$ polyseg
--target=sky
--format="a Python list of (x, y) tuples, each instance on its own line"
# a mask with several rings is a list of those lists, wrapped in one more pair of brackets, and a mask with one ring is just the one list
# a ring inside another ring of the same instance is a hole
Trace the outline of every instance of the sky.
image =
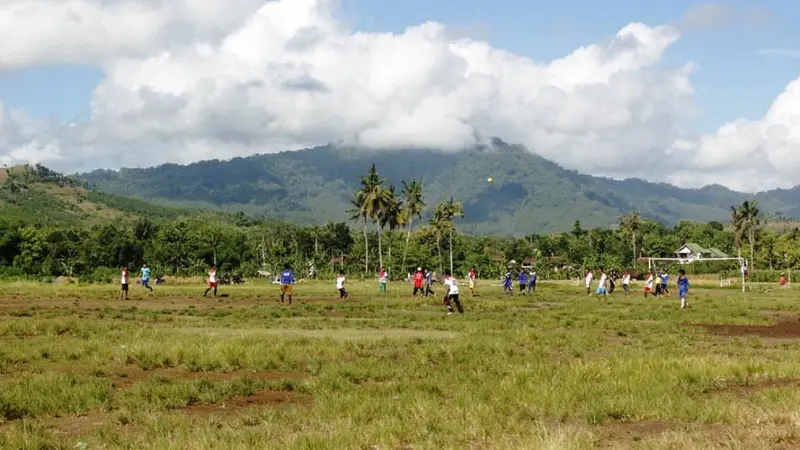
[(0, 164), (39, 163), (69, 173), (102, 168), (140, 167), (299, 149), (328, 143), (389, 151), (422, 147), (454, 152), (500, 137), (573, 170), (617, 178), (635, 177), (690, 187), (718, 184), (748, 192), (800, 185), (800, 30), (789, 20), (799, 15), (800, 5), (787, 0), (708, 2), (677, 0), (668, 2), (564, 0), (553, 2), (530, 0), (407, 0), (400, 2), (369, 0), (233, 0), (226, 2), (191, 0), (5, 0), (0, 6)]

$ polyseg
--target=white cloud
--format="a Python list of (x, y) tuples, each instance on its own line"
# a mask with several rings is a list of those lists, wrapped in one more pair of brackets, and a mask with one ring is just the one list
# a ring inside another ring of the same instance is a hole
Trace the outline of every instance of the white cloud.
[[(432, 147), (455, 151), (491, 135), (521, 144), (568, 167), (595, 174), (631, 176), (688, 183), (722, 180), (731, 187), (756, 187), (750, 176), (740, 182), (729, 177), (756, 165), (732, 166), (730, 152), (771, 160), (790, 151), (779, 131), (764, 131), (768, 120), (787, 126), (785, 117), (729, 126), (716, 136), (694, 138), (683, 130), (694, 114), (690, 63), (678, 68), (661, 68), (663, 52), (680, 38), (680, 26), (627, 25), (608, 41), (583, 47), (560, 59), (542, 64), (467, 38), (436, 22), (423, 23), (400, 34), (358, 32), (346, 28), (336, 17), (328, 0), (303, 0), (215, 2), (180, 0), (174, 2), (119, 0), (13, 0), (0, 6), (0, 35), (22, 37), (5, 41), (11, 50), (0, 52), (0, 65), (14, 67), (59, 61), (101, 64), (108, 76), (93, 93), (90, 121), (72, 126), (17, 119), (0, 120), (0, 126), (8, 128), (6, 141), (0, 141), (0, 161), (32, 159), (66, 171), (105, 167), (137, 166), (225, 157), (306, 147), (330, 142), (383, 148)], [(800, 181), (793, 171), (779, 164), (765, 166), (774, 185)], [(696, 166), (670, 160), (681, 154)], [(60, 26), (69, 17), (74, 17), (67, 27)], [(661, 167), (651, 162), (668, 159)]]
[(715, 134), (701, 137), (698, 141), (675, 149), (676, 153), (682, 155), (685, 168), (671, 175), (669, 179), (677, 184), (698, 186), (711, 183), (717, 183), (737, 189), (752, 191), (765, 190), (776, 187), (789, 187), (800, 184), (800, 117), (800, 77), (787, 86), (773, 103), (764, 118), (758, 121), (740, 120), (723, 125)]
[(46, 0), (4, 0), (0, 5), (0, 42), (4, 43), (0, 56), (0, 70), (40, 64), (67, 63), (99, 63), (124, 56), (144, 57), (166, 46), (186, 44), (196, 40), (214, 42), (242, 24), (265, 1), (261, 0), (209, 1), (201, 0)]

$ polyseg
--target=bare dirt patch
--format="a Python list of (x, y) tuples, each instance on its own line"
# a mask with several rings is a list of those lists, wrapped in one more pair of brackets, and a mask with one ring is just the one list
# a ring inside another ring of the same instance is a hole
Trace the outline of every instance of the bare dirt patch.
[[(219, 403), (211, 404), (194, 404), (175, 410), (190, 417), (201, 418), (212, 416), (235, 417), (251, 409), (256, 409), (262, 407), (273, 407), (281, 405), (297, 405), (306, 407), (312, 405), (312, 397), (291, 392), (279, 391), (260, 391), (248, 396), (231, 398)], [(50, 418), (44, 421), (53, 431), (56, 435), (75, 438), (88, 436), (101, 428), (108, 427), (130, 436), (141, 432), (141, 428), (121, 420), (120, 411), (103, 412), (99, 411), (90, 411), (86, 415)], [(4, 426), (11, 426), (10, 422)]]
[[(169, 310), (178, 311), (190, 308), (198, 310), (221, 309), (243, 309), (257, 307), (291, 307), (287, 305), (281, 305), (275, 295), (267, 295), (263, 297), (246, 296), (220, 297), (216, 299), (209, 297), (202, 297), (202, 291), (196, 296), (155, 296), (140, 292), (142, 288), (132, 287), (131, 300), (118, 300), (118, 293), (109, 294), (108, 298), (83, 298), (72, 296), (49, 297), (45, 298), (24, 296), (0, 296), (0, 312), (33, 309), (48, 309), (95, 310), (108, 308), (117, 309), (124, 309), (133, 307), (143, 310)], [(293, 304), (314, 303), (338, 303), (338, 299), (313, 297), (294, 298)]]
[(114, 412), (93, 412), (87, 415), (79, 416), (53, 418), (44, 422), (53, 430), (55, 435), (70, 437), (88, 436), (97, 430), (101, 428), (109, 426), (113, 427), (117, 430), (132, 435), (141, 430), (134, 426), (129, 424), (121, 424)]
[(252, 408), (285, 404), (295, 404), (303, 406), (310, 406), (311, 402), (311, 397), (291, 392), (279, 391), (260, 391), (250, 396), (242, 397), (235, 397), (220, 403), (212, 404), (196, 404), (190, 405), (182, 410), (185, 414), (194, 417), (206, 417), (212, 415), (235, 415)]
[(630, 421), (606, 421), (593, 427), (593, 431), (597, 434), (596, 448), (604, 449), (637, 448), (642, 445), (642, 441), (657, 438), (669, 433), (678, 432), (685, 432), (702, 435), (712, 442), (723, 442), (730, 431), (728, 426), (720, 424), (701, 424), (660, 420), (647, 420), (631, 422)]
[(210, 298), (204, 298), (200, 295), (195, 297), (185, 296), (153, 296), (137, 294), (132, 294), (130, 300), (117, 300), (118, 294), (114, 294), (105, 299), (67, 297), (36, 298), (17, 296), (8, 296), (0, 297), (0, 311), (6, 310), (25, 310), (34, 308), (47, 309), (54, 309), (63, 308), (67, 309), (90, 310), (109, 308), (118, 309), (124, 309), (134, 307), (144, 310), (183, 310), (190, 308), (199, 310), (218, 309), (234, 309), (251, 308), (255, 306), (266, 307), (277, 307), (281, 305), (270, 297), (259, 298), (255, 297), (231, 297), (214, 299)]
[(600, 438), (596, 448), (616, 448), (627, 447), (635, 443), (648, 438), (657, 436), (677, 428), (678, 424), (669, 421), (651, 420), (631, 422), (616, 421), (603, 423), (599, 432)]
[(197, 380), (220, 381), (229, 381), (242, 378), (248, 378), (252, 380), (266, 381), (271, 380), (295, 380), (305, 378), (307, 375), (301, 372), (281, 371), (274, 371), (256, 372), (244, 370), (225, 372), (197, 372), (174, 368), (161, 368), (152, 370), (132, 369), (127, 369), (123, 371), (112, 372), (113, 386), (118, 389), (124, 389), (129, 388), (135, 384), (146, 381), (152, 378), (166, 378), (174, 380)]
[(762, 379), (756, 380), (747, 384), (736, 384), (726, 385), (712, 390), (711, 394), (726, 394), (738, 396), (746, 396), (762, 390), (775, 388), (794, 387), (800, 386), (800, 379), (792, 378), (788, 379)]
[(780, 339), (800, 339), (800, 319), (793, 317), (792, 318), (780, 320), (772, 325), (736, 325), (714, 324), (697, 324), (697, 326), (703, 327), (711, 334), (733, 337), (738, 336), (756, 336), (765, 338)]

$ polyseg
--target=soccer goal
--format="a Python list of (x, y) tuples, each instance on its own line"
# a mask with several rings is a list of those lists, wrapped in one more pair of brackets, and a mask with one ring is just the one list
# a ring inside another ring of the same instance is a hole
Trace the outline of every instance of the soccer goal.
[[(728, 257), (726, 258), (703, 258), (698, 260), (690, 261), (679, 258), (648, 258), (648, 269), (652, 270), (656, 269), (659, 262), (663, 262), (669, 265), (675, 264), (680, 265), (688, 265), (697, 262), (729, 261), (737, 261), (739, 264), (739, 270), (742, 281), (742, 292), (746, 293), (746, 280), (747, 262), (745, 258), (741, 257)], [(722, 287), (726, 285), (721, 279), (720, 286)], [(727, 285), (730, 285), (729, 281)]]

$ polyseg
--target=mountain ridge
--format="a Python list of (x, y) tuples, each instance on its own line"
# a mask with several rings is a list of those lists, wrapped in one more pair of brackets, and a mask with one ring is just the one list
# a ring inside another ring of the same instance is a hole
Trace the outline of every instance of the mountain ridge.
[[(724, 221), (730, 218), (730, 207), (746, 200), (758, 199), (763, 212), (795, 217), (800, 216), (799, 188), (781, 189), (754, 194), (740, 193), (718, 185), (689, 189), (633, 178), (621, 180), (584, 174), (560, 166), (519, 146), (509, 145), (496, 140), (491, 147), (479, 147), (458, 152), (445, 152), (429, 149), (370, 151), (324, 146), (309, 149), (233, 158), (229, 160), (207, 160), (186, 165), (168, 164), (142, 169), (98, 170), (78, 175), (103, 192), (152, 201), (173, 206), (190, 206), (268, 216), (308, 224), (347, 220), (349, 201), (363, 173), (374, 163), (387, 182), (400, 187), (401, 180), (424, 179), (428, 206), (451, 195), (464, 203), (465, 217), (460, 222), (462, 229), (471, 233), (516, 235), (569, 230), (577, 219), (587, 228), (615, 224), (620, 215), (636, 209), (646, 217), (671, 225), (682, 219), (697, 221)], [(486, 177), (493, 177), (493, 183), (486, 183)]]

